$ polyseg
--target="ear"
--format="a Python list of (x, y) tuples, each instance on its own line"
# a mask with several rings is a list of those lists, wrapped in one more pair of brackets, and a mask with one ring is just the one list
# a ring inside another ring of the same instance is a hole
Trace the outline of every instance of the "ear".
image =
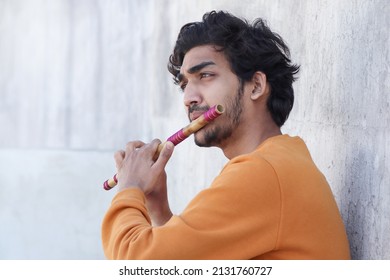
[(251, 94), (251, 98), (252, 100), (256, 100), (263, 96), (265, 96), (268, 92), (268, 87), (266, 75), (262, 72), (259, 71), (255, 72), (252, 78), (253, 89)]

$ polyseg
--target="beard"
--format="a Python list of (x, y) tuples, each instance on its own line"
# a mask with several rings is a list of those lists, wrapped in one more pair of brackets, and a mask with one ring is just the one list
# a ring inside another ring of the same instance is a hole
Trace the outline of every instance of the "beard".
[[(221, 124), (213, 123), (209, 125), (202, 129), (204, 135), (201, 139), (195, 135), (195, 144), (201, 147), (221, 146), (222, 143), (231, 136), (236, 128), (239, 124), (241, 119), (242, 107), (242, 98), (244, 90), (244, 83), (240, 79), (240, 83), (235, 96), (228, 100), (226, 107), (226, 114), (217, 119), (226, 120)], [(203, 110), (207, 110), (210, 108), (203, 108)], [(193, 108), (191, 112), (195, 110)]]

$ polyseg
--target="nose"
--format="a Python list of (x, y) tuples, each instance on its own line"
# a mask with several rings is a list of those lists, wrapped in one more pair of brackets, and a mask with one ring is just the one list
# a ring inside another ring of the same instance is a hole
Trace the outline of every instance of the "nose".
[(195, 104), (201, 104), (202, 102), (202, 96), (200, 92), (199, 91), (198, 87), (192, 84), (188, 83), (185, 88), (184, 91), (184, 99), (183, 97), (184, 104), (187, 108), (188, 107)]

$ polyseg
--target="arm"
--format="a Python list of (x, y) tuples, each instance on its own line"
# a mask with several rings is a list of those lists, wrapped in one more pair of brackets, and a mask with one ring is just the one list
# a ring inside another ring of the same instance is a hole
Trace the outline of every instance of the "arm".
[(280, 218), (280, 193), (278, 183), (271, 168), (264, 163), (264, 172), (253, 172), (255, 167), (257, 171), (260, 166), (254, 166), (250, 163), (242, 162), (228, 165), (216, 179), (210, 188), (204, 190), (197, 195), (180, 216), (173, 216), (163, 226), (155, 227), (150, 226), (150, 217), (146, 207), (146, 197), (138, 188), (127, 189), (117, 194), (103, 222), (103, 246), (107, 257), (115, 259), (248, 259), (275, 248)]
[(163, 178), (159, 180), (161, 182), (159, 189), (154, 191), (150, 193), (146, 196), (146, 207), (151, 218), (153, 226), (159, 226), (163, 225), (172, 217), (172, 213), (169, 206), (167, 193), (166, 176), (165, 171), (162, 175)]

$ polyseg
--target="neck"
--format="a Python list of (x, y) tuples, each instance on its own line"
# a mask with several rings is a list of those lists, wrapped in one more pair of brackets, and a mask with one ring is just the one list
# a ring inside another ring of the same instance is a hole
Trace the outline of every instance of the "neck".
[(220, 147), (223, 151), (224, 155), (229, 159), (233, 158), (240, 155), (245, 154), (252, 152), (262, 143), (266, 140), (272, 137), (277, 136), (282, 134), (280, 129), (272, 120), (264, 117), (261, 121), (255, 122), (244, 122), (238, 126), (231, 137), (224, 143)]

